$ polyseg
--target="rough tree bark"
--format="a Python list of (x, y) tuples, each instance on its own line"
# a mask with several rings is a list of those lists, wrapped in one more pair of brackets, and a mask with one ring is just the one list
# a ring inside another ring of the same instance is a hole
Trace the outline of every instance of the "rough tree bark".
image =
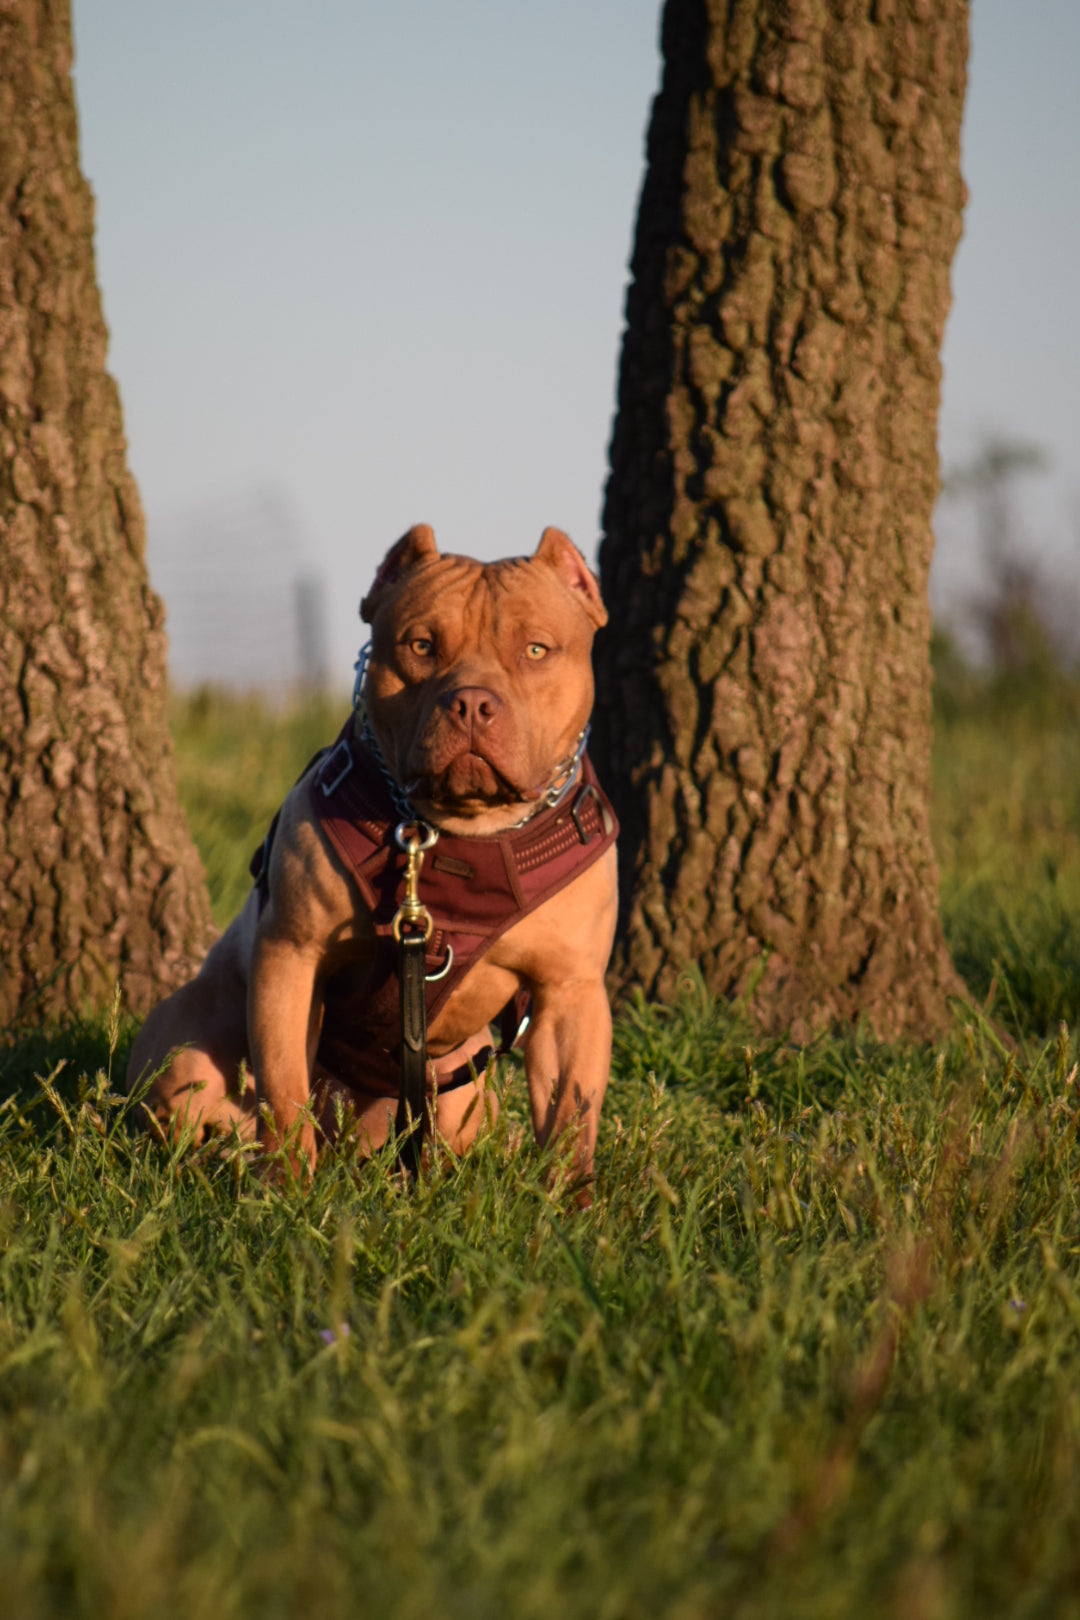
[(71, 70), (71, 26), (68, 0), (6, 0), (0, 7), (0, 803), (0, 1028), (25, 1010), (50, 1018), (103, 1002), (119, 978), (127, 1005), (138, 1012), (187, 973), (212, 936), (204, 876), (178, 804), (166, 714), (164, 613), (146, 580), (143, 515), (126, 459), (118, 392), (105, 370), (106, 332), (94, 273), (92, 196), (80, 172)]
[(691, 962), (718, 993), (753, 993), (759, 1018), (798, 1035), (864, 1016), (882, 1037), (933, 1032), (947, 1021), (947, 995), (962, 991), (943, 944), (928, 823), (930, 710), (928, 581), (943, 329), (964, 198), (958, 155), (967, 53), (968, 0), (667, 0), (663, 21), (664, 78), (652, 115), (633, 261), (601, 554), (602, 587), (615, 625), (598, 644), (598, 766), (622, 818), (623, 921), (614, 977), (665, 996)]

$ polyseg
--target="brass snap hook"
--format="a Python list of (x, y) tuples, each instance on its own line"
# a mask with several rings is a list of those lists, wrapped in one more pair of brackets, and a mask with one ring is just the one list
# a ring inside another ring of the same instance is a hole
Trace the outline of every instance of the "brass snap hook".
[(408, 854), (405, 876), (405, 895), (392, 921), (392, 934), (396, 943), (401, 944), (403, 929), (422, 929), (425, 942), (430, 940), (433, 930), (433, 921), (430, 914), (419, 898), (418, 886), (424, 853), (433, 847), (438, 838), (438, 830), (422, 821), (400, 823), (394, 832), (397, 845)]

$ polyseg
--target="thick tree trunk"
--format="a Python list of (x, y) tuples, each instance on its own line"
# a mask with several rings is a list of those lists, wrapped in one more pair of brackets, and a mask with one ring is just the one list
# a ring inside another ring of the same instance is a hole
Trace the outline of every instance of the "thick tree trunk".
[(0, 797), (0, 1027), (25, 1010), (53, 1018), (103, 1002), (119, 978), (128, 1007), (139, 1011), (188, 972), (212, 936), (203, 874), (178, 804), (167, 720), (162, 605), (147, 586), (141, 504), (127, 467), (118, 393), (104, 368), (107, 337), (95, 280), (92, 197), (79, 169), (68, 0), (8, 0), (0, 9)]
[(614, 625), (599, 642), (597, 763), (622, 817), (623, 925), (614, 974), (665, 996), (692, 962), (719, 993), (754, 991), (755, 1010), (768, 1025), (802, 1034), (864, 1016), (882, 1037), (933, 1032), (947, 1021), (946, 995), (962, 990), (943, 944), (928, 823), (930, 698), (928, 585), (943, 328), (964, 197), (958, 157), (967, 47), (967, 0), (668, 0), (663, 20), (664, 80), (654, 107), (633, 261), (601, 555), (602, 584)]

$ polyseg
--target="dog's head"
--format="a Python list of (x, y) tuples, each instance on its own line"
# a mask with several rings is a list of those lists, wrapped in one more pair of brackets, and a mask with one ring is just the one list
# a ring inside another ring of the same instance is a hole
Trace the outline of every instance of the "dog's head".
[(591, 648), (594, 632), (608, 620), (595, 579), (569, 538), (559, 530), (546, 528), (533, 556), (484, 564), (465, 557), (439, 554), (431, 527), (418, 524), (391, 548), (361, 606), (361, 617), (373, 626), (365, 692), (370, 721), (390, 770), (422, 815), (450, 831), (493, 832), (514, 824), (548, 790), (562, 763), (572, 756), (592, 708)]

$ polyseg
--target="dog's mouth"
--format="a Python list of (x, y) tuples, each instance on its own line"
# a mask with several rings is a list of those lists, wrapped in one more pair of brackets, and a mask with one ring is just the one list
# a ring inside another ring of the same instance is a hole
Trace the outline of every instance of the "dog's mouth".
[(405, 791), (414, 802), (428, 804), (441, 810), (461, 810), (475, 806), (479, 809), (534, 802), (539, 796), (539, 791), (524, 787), (510, 779), (485, 756), (466, 748), (443, 766), (422, 771), (405, 785)]

